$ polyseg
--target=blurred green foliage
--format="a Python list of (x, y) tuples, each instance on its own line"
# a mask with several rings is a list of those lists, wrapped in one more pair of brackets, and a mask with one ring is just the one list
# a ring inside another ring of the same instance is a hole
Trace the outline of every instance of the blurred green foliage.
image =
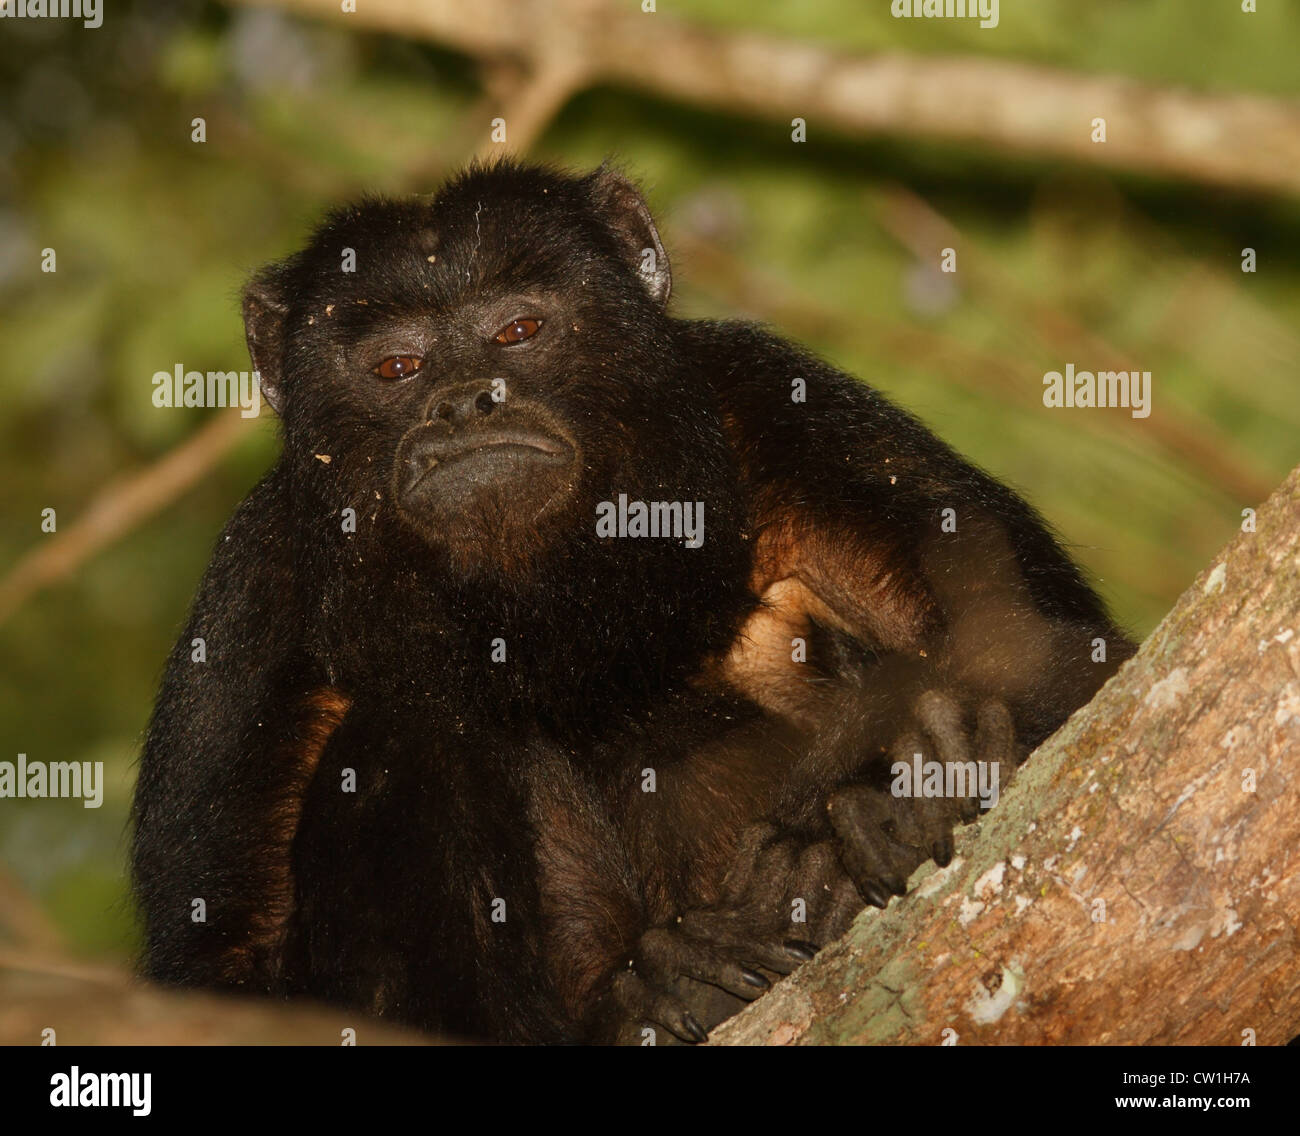
[[(602, 88), (576, 98), (544, 136), (538, 155), (580, 168), (614, 153), (647, 182), (676, 266), (680, 313), (763, 318), (889, 392), (976, 461), (1025, 490), (1090, 568), (1128, 626), (1145, 634), (1240, 523), (1241, 500), (1206, 462), (1120, 412), (1082, 420), (1041, 407), (1041, 374), (1070, 362), (1103, 364), (1053, 340), (1061, 316), (1155, 374), (1153, 418), (1175, 412), (1189, 435), (1266, 487), (1279, 481), (1299, 456), (1300, 209), (1295, 205), (923, 143), (827, 137), (811, 122), (808, 144), (791, 145), (786, 126), (733, 119)], [(114, 4), (97, 32), (63, 21), (4, 21), (0, 34), (0, 461), (0, 573), (41, 540), (40, 509), (54, 507), (64, 529), (113, 478), (142, 469), (200, 426), (201, 412), (152, 408), (150, 376), (180, 363), (201, 370), (245, 367), (237, 289), (251, 268), (296, 246), (321, 209), (362, 191), (427, 192), (478, 143), (488, 123), (472, 62), (431, 48), (204, 2)], [(100, 811), (71, 802), (0, 802), (0, 862), (42, 902), (76, 949), (122, 957), (134, 947), (122, 872), (132, 765), (161, 666), (225, 516), (274, 458), (274, 425), (265, 420), (191, 492), (0, 626), (0, 759), (105, 760), (109, 787)], [(719, 26), (828, 42), (844, 49), (974, 53), (1221, 90), (1296, 95), (1300, 5), (1267, 4), (1253, 17), (1229, 1), (1042, 0), (1003, 8), (996, 32), (962, 21), (897, 21), (862, 0), (684, 0), (659, 10)], [(976, 287), (917, 263), (888, 221), (904, 185), (955, 224), (998, 285)], [(1239, 273), (1242, 247), (1259, 250), (1259, 273)], [(58, 273), (39, 271), (44, 248), (57, 250)], [(207, 120), (207, 142), (191, 142), (193, 117)]]

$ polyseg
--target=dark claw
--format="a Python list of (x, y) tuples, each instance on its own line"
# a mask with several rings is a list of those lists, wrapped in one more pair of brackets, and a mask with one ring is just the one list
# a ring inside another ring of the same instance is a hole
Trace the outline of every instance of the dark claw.
[(936, 864), (940, 867), (946, 867), (952, 860), (954, 853), (954, 843), (952, 837), (949, 835), (934, 843), (931, 848), (931, 854)]
[(864, 900), (873, 906), (883, 909), (887, 907), (890, 896), (883, 886), (875, 879), (858, 881), (858, 889)]
[(747, 984), (754, 987), (765, 990), (770, 987), (770, 982), (763, 975), (751, 970), (742, 968), (741, 973), (742, 980)]
[(810, 961), (820, 949), (817, 945), (805, 940), (788, 940), (783, 945), (787, 952), (802, 961)]
[(682, 1016), (682, 1023), (688, 1032), (696, 1042), (702, 1043), (707, 1041), (708, 1037), (707, 1033), (691, 1013), (687, 1012)]

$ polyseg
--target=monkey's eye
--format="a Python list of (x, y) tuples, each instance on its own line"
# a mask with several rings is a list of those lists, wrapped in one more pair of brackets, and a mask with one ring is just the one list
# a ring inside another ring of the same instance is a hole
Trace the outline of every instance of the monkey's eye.
[(421, 368), (423, 360), (419, 357), (409, 356), (396, 356), (387, 358), (374, 368), (374, 372), (382, 378), (390, 380), (404, 379), (418, 372)]
[(542, 325), (542, 321), (534, 318), (517, 318), (498, 332), (494, 338), (495, 342), (508, 345), (520, 342), (534, 336)]

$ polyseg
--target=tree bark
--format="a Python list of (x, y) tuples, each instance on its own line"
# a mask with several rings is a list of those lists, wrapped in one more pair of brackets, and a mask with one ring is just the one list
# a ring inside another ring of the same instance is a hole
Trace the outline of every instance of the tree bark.
[(1278, 1044), (1300, 1033), (1300, 542), (1300, 472), (1298, 468), (1259, 510), (1254, 531), (1243, 531), (1197, 580), (1130, 662), (1024, 765), (994, 811), (958, 838), (958, 855), (945, 870), (927, 864), (913, 877), (910, 893), (883, 912), (868, 908), (845, 937), (712, 1036), (721, 1044), (1079, 1044)]

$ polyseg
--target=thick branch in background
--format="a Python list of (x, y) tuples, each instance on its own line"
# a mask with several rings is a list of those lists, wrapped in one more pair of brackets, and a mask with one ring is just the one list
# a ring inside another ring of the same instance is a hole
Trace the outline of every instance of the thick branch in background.
[[(481, 59), (510, 55), (541, 73), (563, 68), (573, 88), (604, 83), (635, 88), (678, 101), (790, 123), (795, 115), (807, 119), (813, 130), (827, 129), (855, 136), (879, 134), (958, 141), (1041, 158), (1050, 157), (1219, 185), (1287, 193), (1300, 192), (1300, 102), (1252, 95), (1211, 95), (1154, 86), (1119, 77), (1081, 74), (991, 58), (918, 56), (897, 52), (860, 56), (744, 31), (716, 31), (684, 24), (665, 12), (643, 13), (634, 4), (617, 7), (606, 0), (365, 0), (355, 13), (342, 13), (336, 0), (230, 0), (243, 6), (270, 6), (318, 17), (335, 17), (351, 29), (379, 31), (436, 42)], [(1107, 120), (1107, 142), (1092, 142), (1092, 119)]]
[(1260, 1044), (1283, 1043), (1300, 1032), (1300, 479), (1298, 468), (1259, 511), (1255, 532), (1243, 532), (1196, 581), (1138, 653), (1094, 699), (1029, 759), (994, 811), (958, 839), (958, 856), (947, 869), (922, 868), (909, 895), (861, 916), (849, 934), (712, 1036), (720, 1043), (941, 1043), (950, 1029), (959, 1043), (1130, 1043), (1240, 1044), (1249, 1029)]
[(386, 1045), (431, 1044), (430, 1039), (341, 1010), (323, 1008), (305, 1003), (287, 1005), (269, 1000), (260, 1001), (169, 990), (132, 982), (128, 977), (110, 970), (40, 959), (28, 963), (0, 952), (0, 1045), (38, 1045), (48, 1038), (43, 1031), (52, 1030), (58, 1045), (341, 1045), (349, 1029), (356, 1044)]
[(0, 581), (0, 623), (8, 618), (35, 593), (69, 575), (81, 564), (147, 519), (196, 484), (241, 438), (251, 431), (250, 421), (234, 411), (219, 412), (183, 442), (141, 472), (124, 477), (103, 490), (80, 517), (53, 536), (41, 539)]
[(306, 1003), (287, 1004), (268, 999), (257, 1000), (164, 988), (136, 980), (117, 967), (81, 961), (71, 956), (44, 912), (0, 866), (0, 1046), (37, 1045), (52, 1041), (60, 1045), (342, 1045), (346, 1030), (353, 1029), (357, 1045), (431, 1044), (432, 1038), (343, 1010)]

